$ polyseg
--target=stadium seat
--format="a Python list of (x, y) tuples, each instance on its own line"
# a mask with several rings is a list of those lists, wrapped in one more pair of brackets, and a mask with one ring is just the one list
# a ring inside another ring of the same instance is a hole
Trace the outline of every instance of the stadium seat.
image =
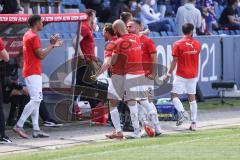
[(71, 39), (73, 39), (74, 38), (76, 34), (74, 33), (70, 33)]
[(69, 27), (71, 31), (71, 32), (75, 33), (77, 31), (78, 23), (76, 22), (71, 22), (67, 24), (69, 25)]
[(176, 31), (177, 26), (176, 25), (175, 18), (168, 18), (169, 21), (172, 29), (174, 30), (172, 31)]
[(225, 34), (230, 35), (230, 30), (223, 30), (224, 35)]
[(94, 32), (94, 37), (97, 38), (103, 38), (103, 33), (101, 32)]
[(68, 6), (74, 5), (78, 5), (78, 1), (76, 0), (62, 0), (62, 4), (65, 5), (70, 5)]
[(43, 32), (39, 32), (38, 35), (39, 35), (41, 39), (46, 39), (47, 38), (45, 34)]
[(63, 39), (72, 39), (71, 34), (69, 33), (63, 33), (62, 36)]
[(150, 32), (149, 37), (155, 38), (156, 37), (160, 37), (160, 34), (157, 32)]
[(223, 30), (218, 30), (218, 34), (221, 35), (221, 34), (225, 34)]
[(218, 32), (216, 31), (211, 32), (214, 34), (212, 35), (218, 35)]
[(240, 35), (240, 30), (235, 30), (236, 34), (239, 35)]
[(177, 35), (173, 32), (167, 32), (167, 35), (170, 36), (175, 36)]
[(78, 5), (80, 13), (81, 12), (83, 11), (86, 10), (86, 8), (84, 4), (83, 3), (79, 3)]
[(159, 35), (164, 36), (168, 36), (167, 32), (163, 31), (159, 33), (161, 34)]
[(230, 35), (236, 35), (237, 34), (235, 30), (231, 30), (229, 31)]
[(223, 10), (224, 10), (224, 7), (220, 5), (215, 5), (214, 9), (215, 7), (216, 18), (219, 19)]

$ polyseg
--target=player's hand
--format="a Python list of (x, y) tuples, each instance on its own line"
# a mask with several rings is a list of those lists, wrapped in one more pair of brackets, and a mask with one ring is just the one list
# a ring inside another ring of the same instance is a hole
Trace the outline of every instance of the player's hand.
[(89, 77), (94, 81), (98, 80), (97, 79), (97, 75), (93, 75)]
[(53, 34), (52, 36), (51, 34), (50, 40), (50, 44), (54, 45), (59, 39), (59, 35), (57, 34)]
[(58, 39), (58, 41), (54, 44), (52, 45), (55, 47), (59, 47), (63, 46), (64, 43), (63, 40)]
[(23, 87), (21, 92), (22, 92), (23, 95), (29, 95), (29, 93), (27, 87)]
[(166, 75), (165, 75), (163, 79), (165, 81), (163, 82), (168, 82), (170, 78), (170, 76)]
[(61, 47), (63, 45), (63, 41), (59, 38), (59, 34), (53, 34), (50, 39), (50, 44), (54, 46), (55, 47)]
[(148, 74), (147, 73), (147, 78), (151, 80), (154, 80), (156, 76), (156, 74), (152, 73)]

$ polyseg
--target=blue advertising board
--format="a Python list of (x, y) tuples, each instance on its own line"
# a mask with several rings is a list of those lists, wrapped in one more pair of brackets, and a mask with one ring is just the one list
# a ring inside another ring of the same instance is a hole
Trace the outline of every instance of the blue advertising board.
[[(236, 81), (239, 85), (240, 81), (240, 72), (239, 74), (240, 64), (238, 62), (240, 59), (240, 44), (239, 46), (240, 36), (228, 36), (224, 37), (216, 36), (204, 36), (196, 38), (201, 42), (202, 46), (202, 50), (200, 56), (199, 70), (199, 74), (198, 78), (199, 80), (199, 85), (202, 91), (204, 96), (217, 96), (217, 92), (211, 88), (211, 83), (215, 81), (220, 81), (221, 79), (222, 68), (221, 61), (222, 54), (221, 47), (221, 39), (223, 39), (223, 58), (224, 62), (223, 69), (223, 79), (229, 81)], [(72, 58), (74, 54), (74, 50), (71, 44), (72, 40), (68, 39), (69, 40), (64, 40), (65, 45), (61, 48), (55, 49), (55, 51), (48, 56), (43, 62), (43, 71), (45, 75), (45, 82), (47, 82), (49, 77), (58, 67), (62, 65), (68, 75), (71, 71), (71, 66), (68, 64), (64, 64), (67, 60)], [(172, 52), (172, 45), (175, 41), (180, 39), (182, 37), (163, 37), (161, 38), (154, 38), (155, 43), (157, 48), (158, 59), (158, 63), (168, 68), (171, 62), (172, 58), (171, 54)], [(103, 60), (103, 53), (105, 44), (104, 39), (95, 39), (96, 43), (95, 52), (96, 50), (96, 56), (101, 60)], [(42, 40), (44, 46), (48, 45), (48, 40)]]

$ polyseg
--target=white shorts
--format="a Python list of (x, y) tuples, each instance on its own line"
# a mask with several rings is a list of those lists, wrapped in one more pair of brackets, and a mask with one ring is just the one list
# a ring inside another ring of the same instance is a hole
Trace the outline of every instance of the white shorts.
[(27, 77), (26, 76), (25, 81), (26, 85), (29, 92), (29, 97), (30, 95), (31, 100), (39, 102), (43, 101), (42, 100), (43, 95), (42, 92), (42, 76), (40, 75), (32, 75)]
[(132, 100), (137, 100), (146, 99), (148, 96), (148, 91), (146, 86), (144, 86), (145, 79), (145, 75), (140, 75), (126, 74), (125, 77), (124, 88), (126, 92), (125, 97), (124, 95), (124, 99), (125, 101)]
[(112, 75), (112, 76), (109, 81), (108, 92), (108, 99), (119, 100), (121, 101), (123, 99), (124, 93), (124, 76), (118, 75)]
[(187, 79), (183, 78), (179, 76), (175, 76), (173, 82), (173, 87), (171, 92), (173, 93), (180, 94), (196, 94), (197, 78)]

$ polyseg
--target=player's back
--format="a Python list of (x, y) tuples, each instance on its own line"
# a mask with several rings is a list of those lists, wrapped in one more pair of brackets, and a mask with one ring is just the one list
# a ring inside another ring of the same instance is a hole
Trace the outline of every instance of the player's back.
[(125, 73), (128, 74), (141, 74), (145, 72), (143, 72), (142, 63), (142, 53), (141, 44), (140, 40), (138, 36), (134, 34), (126, 34), (118, 39), (116, 42), (118, 50), (117, 48), (118, 55), (119, 54), (120, 54), (124, 56), (126, 61), (125, 66)]
[[(125, 61), (122, 55), (119, 55), (118, 59), (115, 64), (113, 64), (110, 68), (111, 73), (114, 74), (120, 75), (124, 75), (124, 65)], [(118, 37), (113, 37), (113, 39), (112, 40), (107, 42), (105, 46), (104, 54), (105, 58), (108, 57), (112, 57), (113, 53), (114, 53), (116, 45), (116, 41), (118, 40)]]
[(177, 70), (177, 75), (181, 76), (185, 78), (191, 78), (196, 77), (198, 72), (199, 54), (201, 50), (201, 46), (199, 42), (196, 40), (190, 37), (184, 37), (184, 38), (176, 42), (175, 43), (173, 47), (173, 56), (174, 56), (178, 57)]

